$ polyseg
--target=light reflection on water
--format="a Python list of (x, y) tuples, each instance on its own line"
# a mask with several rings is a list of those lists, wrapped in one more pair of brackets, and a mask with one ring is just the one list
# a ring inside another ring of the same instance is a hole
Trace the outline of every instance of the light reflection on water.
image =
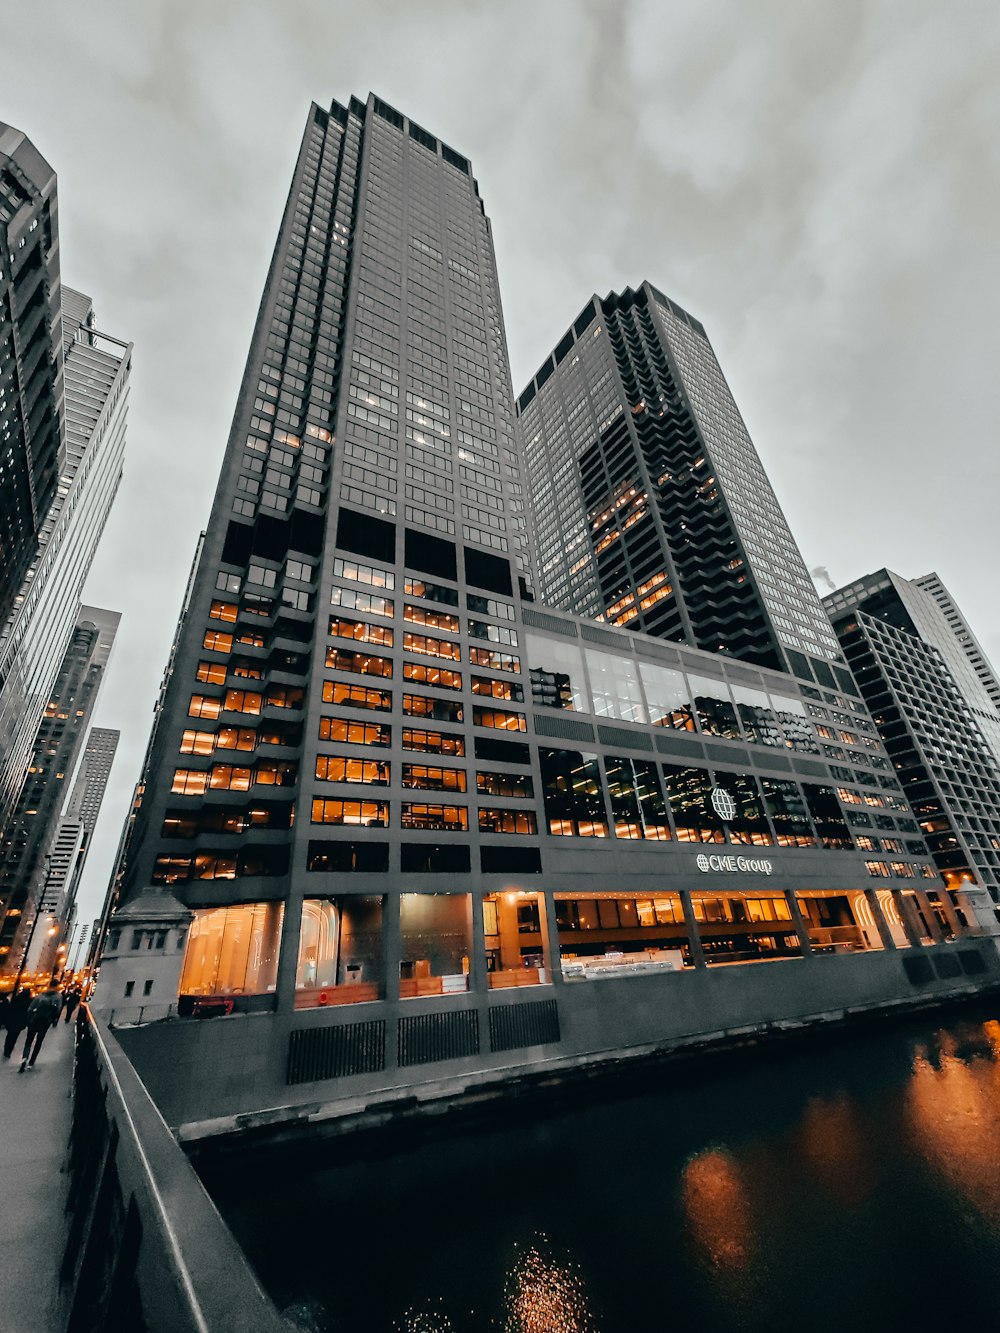
[(994, 1011), (977, 1010), (932, 1026), (914, 1023), (793, 1052), (762, 1053), (724, 1069), (678, 1070), (658, 1089), (475, 1133), (350, 1162), (320, 1165), (317, 1151), (258, 1168), (252, 1160), (206, 1182), (277, 1303), (314, 1333), (619, 1333), (672, 1328), (680, 1322), (706, 1332), (920, 1328), (974, 1318), (996, 1327), (1000, 1273), (1000, 1025)]

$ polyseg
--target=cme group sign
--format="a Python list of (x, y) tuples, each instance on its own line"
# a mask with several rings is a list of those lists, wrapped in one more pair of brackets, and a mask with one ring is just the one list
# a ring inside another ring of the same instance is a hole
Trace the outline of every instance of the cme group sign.
[(772, 862), (766, 859), (748, 858), (738, 855), (727, 854), (723, 855), (711, 855), (699, 854), (696, 859), (697, 869), (704, 873), (756, 873), (770, 875), (773, 870)]

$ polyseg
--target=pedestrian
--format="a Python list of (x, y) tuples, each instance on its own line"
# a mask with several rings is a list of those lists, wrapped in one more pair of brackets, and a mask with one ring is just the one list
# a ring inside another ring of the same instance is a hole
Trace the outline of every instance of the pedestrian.
[(64, 999), (65, 1019), (65, 1023), (69, 1025), (74, 1011), (80, 1002), (81, 996), (78, 988), (72, 987), (66, 994)]
[(26, 1068), (33, 1068), (36, 1059), (48, 1030), (58, 1022), (61, 1009), (61, 996), (57, 987), (52, 986), (49, 991), (38, 996), (32, 1000), (27, 1013), (27, 1033), (19, 1073), (23, 1073)]
[(30, 989), (22, 987), (15, 991), (8, 1004), (5, 1017), (7, 1029), (3, 1049), (3, 1059), (9, 1059), (13, 1051), (21, 1032), (26, 1025), (28, 1009), (31, 1003), (31, 994)]

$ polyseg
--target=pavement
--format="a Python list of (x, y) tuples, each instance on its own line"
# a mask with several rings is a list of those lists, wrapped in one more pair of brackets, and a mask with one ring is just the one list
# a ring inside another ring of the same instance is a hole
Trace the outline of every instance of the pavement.
[(65, 1237), (64, 1203), (69, 1180), (63, 1172), (70, 1129), (74, 1025), (61, 1022), (47, 1034), (33, 1070), (18, 1074), (23, 1035), (9, 1061), (0, 1061), (0, 1253), (0, 1333), (52, 1333), (60, 1328), (59, 1271)]

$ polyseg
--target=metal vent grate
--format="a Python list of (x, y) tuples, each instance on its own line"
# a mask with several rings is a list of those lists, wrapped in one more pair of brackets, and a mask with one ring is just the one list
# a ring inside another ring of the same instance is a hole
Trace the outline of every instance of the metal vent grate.
[(598, 724), (597, 728), (599, 739), (606, 744), (619, 746), (626, 749), (652, 751), (653, 747), (652, 738), (646, 733), (606, 724)]
[(398, 1024), (399, 1062), (401, 1067), (479, 1054), (479, 1034), (478, 1013), (475, 1009), (399, 1018)]
[(621, 653), (627, 653), (631, 651), (631, 639), (625, 634), (616, 634), (588, 624), (582, 624), (581, 629), (582, 637), (593, 642), (618, 649)]
[(555, 999), (541, 1002), (533, 1002), (503, 1005), (492, 1008), (489, 1014), (490, 1046), (492, 1051), (503, 1051), (523, 1047), (560, 1042), (561, 1037), (558, 1011)]
[(540, 735), (557, 737), (567, 739), (593, 742), (594, 738), (593, 728), (587, 723), (557, 716), (542, 715), (535, 713), (533, 717), (535, 732)]
[(290, 1035), (286, 1082), (292, 1084), (378, 1071), (385, 1066), (385, 1020), (377, 1020), (345, 1025), (294, 1030)]
[(567, 637), (577, 638), (577, 627), (571, 622), (566, 622), (544, 612), (528, 607), (522, 607), (522, 617), (525, 624)]

